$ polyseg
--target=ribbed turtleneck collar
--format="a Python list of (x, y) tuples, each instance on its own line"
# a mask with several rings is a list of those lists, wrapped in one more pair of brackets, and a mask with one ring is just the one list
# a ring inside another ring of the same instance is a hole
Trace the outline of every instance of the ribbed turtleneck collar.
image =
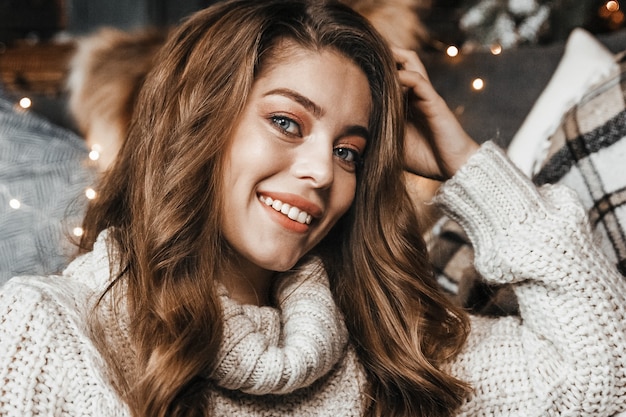
[(262, 307), (240, 304), (229, 298), (225, 288), (220, 285), (220, 299), (222, 303), (224, 324), (224, 338), (218, 354), (217, 365), (211, 375), (218, 385), (256, 395), (271, 394), (285, 394), (309, 385), (328, 372), (341, 358), (347, 343), (348, 335), (342, 316), (335, 304), (329, 288), (327, 276), (319, 260), (311, 260), (296, 271), (283, 274), (276, 286), (277, 307)]

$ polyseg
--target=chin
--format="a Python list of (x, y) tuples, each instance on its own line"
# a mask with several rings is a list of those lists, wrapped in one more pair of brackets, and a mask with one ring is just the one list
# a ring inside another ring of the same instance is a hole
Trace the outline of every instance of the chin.
[(257, 263), (261, 268), (271, 271), (278, 272), (285, 272), (290, 270), (294, 268), (296, 264), (300, 261), (301, 257), (295, 260), (290, 259), (288, 260), (281, 260), (277, 262), (275, 258), (261, 264)]

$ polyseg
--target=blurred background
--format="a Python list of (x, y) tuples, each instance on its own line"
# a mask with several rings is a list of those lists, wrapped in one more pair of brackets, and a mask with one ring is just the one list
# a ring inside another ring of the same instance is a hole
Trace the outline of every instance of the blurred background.
[[(615, 0), (388, 0), (419, 5), (417, 13), (426, 30), (419, 49), (436, 88), (452, 106), (468, 131), (480, 140), (496, 135), (510, 138), (551, 76), (561, 57), (566, 39), (574, 27), (582, 27), (599, 38), (613, 53), (626, 49), (625, 20), (620, 2)], [(217, 0), (0, 0), (0, 88), (17, 99), (25, 95), (31, 99), (31, 109), (40, 112), (62, 126), (73, 128), (63, 103), (64, 85), (67, 63), (74, 49), (72, 39), (107, 25), (127, 30), (151, 27), (165, 27), (175, 24), (194, 11), (205, 7)], [(483, 82), (479, 95), (476, 88), (466, 88), (478, 78)]]
[[(566, 37), (573, 27), (584, 27), (595, 33), (605, 33), (624, 27), (624, 16), (618, 1), (594, 0), (430, 0), (420, 2), (428, 6), (421, 8), (422, 19), (430, 30), (433, 38), (447, 43), (462, 44), (467, 41), (476, 42), (490, 42), (499, 36), (501, 41), (506, 41), (514, 31), (523, 34), (520, 43), (543, 43), (557, 41)], [(6, 45), (19, 39), (45, 40), (63, 33), (83, 34), (101, 26), (113, 26), (124, 29), (131, 29), (148, 26), (164, 26), (175, 23), (192, 12), (209, 5), (216, 0), (0, 0), (0, 42)]]
[(20, 39), (41, 40), (49, 39), (63, 32), (75, 35), (86, 33), (100, 26), (113, 26), (123, 29), (131, 29), (147, 26), (164, 26), (175, 22), (194, 11), (209, 5), (213, 1), (207, 0), (0, 0), (0, 42), (7, 44)]

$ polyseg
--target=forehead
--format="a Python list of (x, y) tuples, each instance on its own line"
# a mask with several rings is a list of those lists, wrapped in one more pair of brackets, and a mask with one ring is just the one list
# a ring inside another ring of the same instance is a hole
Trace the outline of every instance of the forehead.
[(369, 114), (372, 109), (372, 96), (369, 82), (366, 75), (357, 64), (347, 57), (333, 48), (311, 49), (289, 40), (284, 40), (277, 43), (265, 58), (254, 83), (253, 90), (258, 93), (260, 89), (287, 88), (297, 91), (306, 97), (320, 104), (345, 103), (347, 97), (353, 111), (364, 110)]
[(309, 47), (289, 38), (284, 38), (276, 41), (268, 50), (264, 52), (257, 69), (256, 78), (262, 77), (278, 66), (295, 62), (300, 58), (308, 56), (315, 56), (319, 57), (328, 56), (333, 56), (345, 62), (344, 63), (354, 67), (360, 69), (358, 65), (354, 60), (337, 49), (332, 47)]

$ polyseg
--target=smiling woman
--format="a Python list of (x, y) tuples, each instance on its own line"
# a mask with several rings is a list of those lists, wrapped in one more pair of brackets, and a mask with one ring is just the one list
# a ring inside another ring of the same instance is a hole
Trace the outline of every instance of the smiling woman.
[(369, 120), (372, 106), (367, 77), (362, 70), (349, 59), (332, 50), (315, 52), (303, 48), (292, 41), (283, 41), (268, 60), (281, 63), (261, 68), (226, 151), (225, 189), (230, 190), (224, 197), (222, 233), (237, 255), (237, 265), (250, 265), (245, 275), (236, 270), (220, 278), (232, 294), (250, 294), (238, 300), (258, 305), (259, 296), (264, 301), (276, 271), (288, 271), (320, 242), (351, 206), (356, 188), (356, 167), (365, 150)]
[[(479, 147), (462, 129), (434, 88), (415, 53), (390, 48), (362, 17), (338, 3), (309, 0), (227, 0), (194, 15), (171, 35), (142, 87), (128, 135), (116, 160), (106, 172), (84, 220), (81, 253), (59, 277), (14, 277), (0, 291), (1, 415), (62, 414), (100, 416), (388, 416), (589, 415), (608, 415), (625, 409), (626, 392), (623, 371), (626, 361), (626, 284), (594, 245), (581, 206), (570, 191), (557, 187), (537, 190), (492, 142)], [(471, 318), (450, 303), (437, 284), (404, 181), (404, 170), (447, 181), (435, 201), (465, 229), (476, 249), (475, 267), (490, 282), (514, 284), (523, 317), (493, 320)]]

